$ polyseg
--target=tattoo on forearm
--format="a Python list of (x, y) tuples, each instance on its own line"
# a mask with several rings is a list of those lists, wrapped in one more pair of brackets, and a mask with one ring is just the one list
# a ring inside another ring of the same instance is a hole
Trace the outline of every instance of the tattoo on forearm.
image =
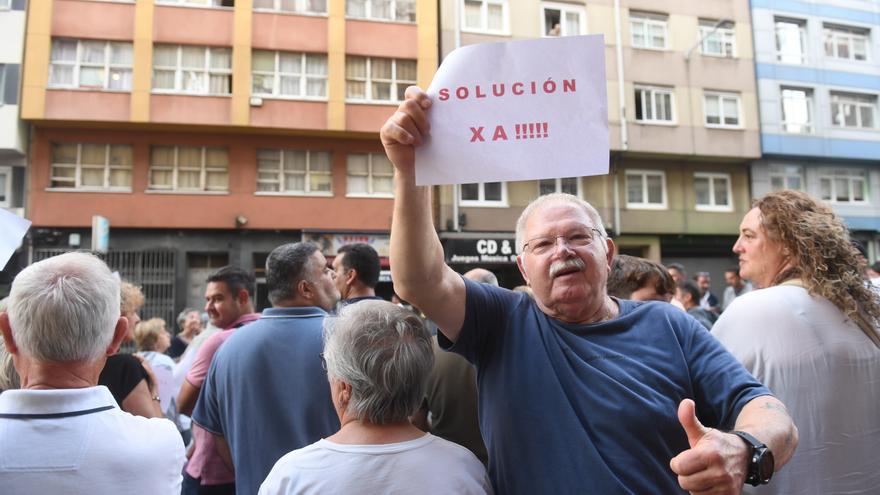
[(783, 404), (779, 403), (770, 402), (766, 402), (761, 405), (762, 409), (770, 410), (774, 410), (782, 413), (786, 415), (786, 416), (790, 416), (787, 410)]

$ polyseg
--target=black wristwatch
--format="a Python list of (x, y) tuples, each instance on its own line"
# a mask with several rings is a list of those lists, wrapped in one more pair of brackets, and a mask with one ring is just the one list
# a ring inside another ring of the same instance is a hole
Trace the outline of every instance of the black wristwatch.
[(738, 436), (745, 441), (750, 450), (750, 453), (747, 476), (744, 482), (753, 486), (757, 486), (769, 483), (774, 471), (775, 464), (774, 457), (770, 449), (763, 443), (748, 433), (741, 431), (734, 431), (730, 433)]

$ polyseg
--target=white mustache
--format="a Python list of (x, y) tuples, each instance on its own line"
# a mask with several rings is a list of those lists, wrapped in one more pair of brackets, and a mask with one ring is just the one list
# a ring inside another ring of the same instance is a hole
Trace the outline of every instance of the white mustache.
[(554, 278), (559, 272), (573, 268), (577, 269), (579, 272), (585, 268), (585, 264), (582, 259), (575, 257), (564, 260), (555, 262), (550, 265), (549, 272), (550, 278)]

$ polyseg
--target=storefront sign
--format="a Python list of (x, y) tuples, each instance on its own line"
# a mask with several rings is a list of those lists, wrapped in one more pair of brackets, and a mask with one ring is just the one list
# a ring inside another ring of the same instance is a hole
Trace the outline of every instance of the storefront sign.
[(516, 255), (514, 251), (514, 240), (502, 238), (480, 238), (478, 239), (447, 239), (445, 243), (446, 261), (451, 264), (507, 264), (516, 262)]

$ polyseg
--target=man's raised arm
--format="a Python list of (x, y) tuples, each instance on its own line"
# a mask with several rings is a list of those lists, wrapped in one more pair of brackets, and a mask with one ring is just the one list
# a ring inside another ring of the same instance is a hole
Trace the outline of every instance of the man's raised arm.
[(409, 87), (406, 92), (406, 99), (382, 127), (380, 136), (387, 155), (395, 167), (395, 196), (390, 243), (390, 264), (396, 292), (404, 299), (416, 306), (437, 324), (446, 337), (455, 342), (464, 320), (465, 286), (461, 277), (445, 264), (442, 246), (433, 225), (430, 186), (415, 186), (415, 147), (421, 144), (430, 129), (427, 114), (431, 101), (423, 91), (415, 87)]

